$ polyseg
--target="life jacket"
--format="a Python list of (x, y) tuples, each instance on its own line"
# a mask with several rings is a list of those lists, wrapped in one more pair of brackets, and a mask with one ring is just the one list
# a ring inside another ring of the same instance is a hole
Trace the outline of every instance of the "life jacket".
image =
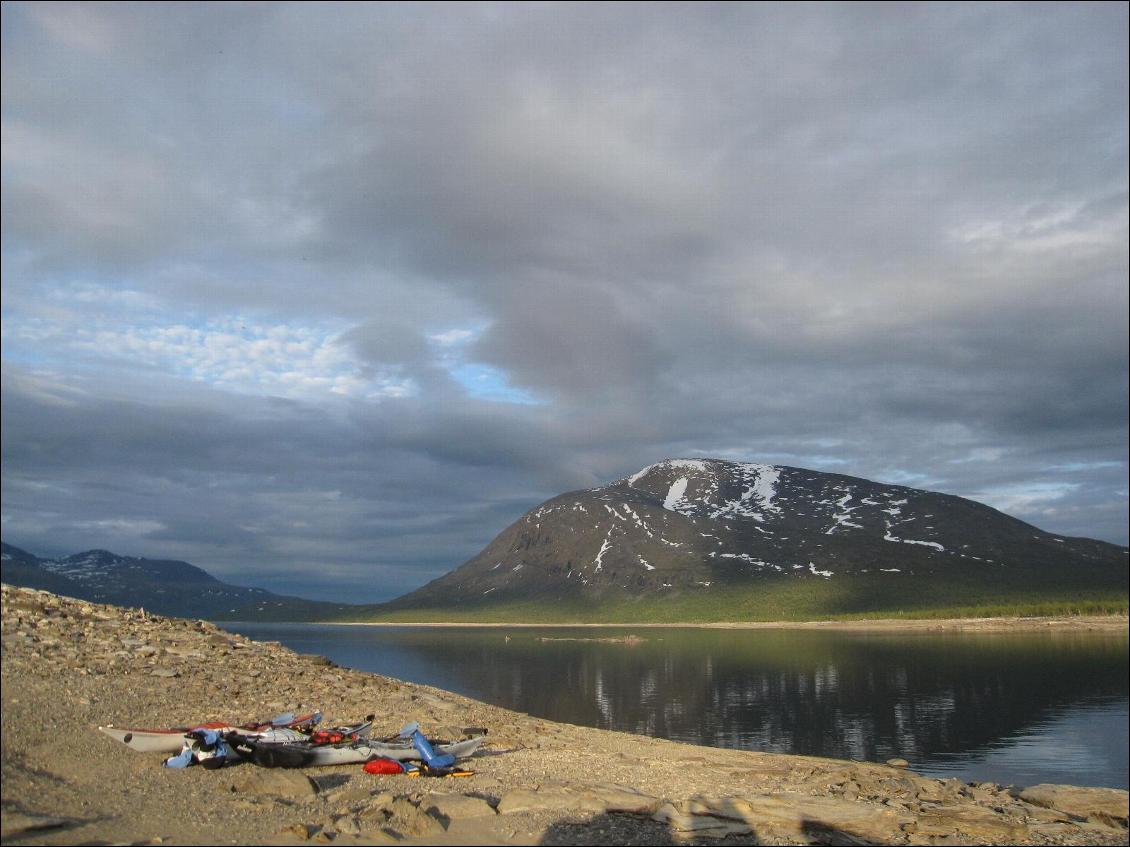
[(357, 738), (356, 734), (347, 734), (337, 730), (317, 730), (310, 734), (310, 743), (317, 745), (328, 744), (335, 744), (347, 741), (355, 741)]

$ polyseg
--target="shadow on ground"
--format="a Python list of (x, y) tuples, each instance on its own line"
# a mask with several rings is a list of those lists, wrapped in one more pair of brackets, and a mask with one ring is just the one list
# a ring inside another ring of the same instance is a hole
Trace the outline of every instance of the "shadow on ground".
[(657, 822), (648, 817), (630, 814), (598, 814), (588, 821), (581, 822), (565, 820), (549, 825), (538, 844), (550, 846), (579, 845), (654, 845), (660, 847), (685, 844), (689, 842), (676, 840), (665, 823)]
[[(566, 820), (549, 825), (538, 844), (547, 847), (581, 846), (614, 844), (629, 847), (652, 845), (659, 847), (735, 847), (739, 845), (761, 845), (767, 843), (780, 843), (779, 835), (766, 841), (758, 835), (755, 824), (752, 832), (718, 837), (703, 835), (697, 837), (690, 833), (675, 834), (666, 823), (655, 821), (648, 816), (620, 813), (598, 815), (587, 821)], [(872, 843), (856, 834), (829, 827), (820, 822), (807, 820), (800, 823), (799, 831), (792, 834), (799, 842), (815, 845), (862, 845)]]

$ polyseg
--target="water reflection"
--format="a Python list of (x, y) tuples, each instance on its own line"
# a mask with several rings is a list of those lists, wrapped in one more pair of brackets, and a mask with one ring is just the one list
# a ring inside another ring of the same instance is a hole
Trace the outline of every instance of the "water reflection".
[[(778, 631), (650, 630), (635, 644), (583, 640), (632, 632), (576, 630), (433, 629), (233, 625), (252, 637), (277, 639), (301, 651), (325, 654), (343, 664), (448, 688), (482, 700), (551, 719), (716, 746), (882, 761), (895, 756), (907, 758), (921, 771), (1022, 784), (1044, 781), (1127, 787), (1127, 638), (1077, 633), (998, 634), (878, 634)], [(1038, 772), (1056, 776), (1033, 779)]]

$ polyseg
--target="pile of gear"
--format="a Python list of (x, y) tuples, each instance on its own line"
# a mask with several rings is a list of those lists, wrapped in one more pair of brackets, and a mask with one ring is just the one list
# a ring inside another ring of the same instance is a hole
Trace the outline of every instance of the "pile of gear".
[(340, 764), (363, 763), (368, 773), (445, 777), (470, 776), (473, 772), (459, 767), (456, 761), (473, 755), (485, 740), (487, 729), (467, 727), (458, 741), (427, 738), (414, 721), (394, 734), (377, 739), (372, 738), (373, 714), (357, 724), (320, 728), (322, 715), (320, 711), (296, 717), (291, 711), (264, 722), (251, 722), (239, 725), (217, 722), (166, 729), (127, 729), (110, 726), (98, 727), (102, 732), (138, 751), (173, 753), (162, 763), (168, 768), (184, 768), (196, 764), (212, 770), (234, 761), (247, 761), (263, 767), (293, 768)]

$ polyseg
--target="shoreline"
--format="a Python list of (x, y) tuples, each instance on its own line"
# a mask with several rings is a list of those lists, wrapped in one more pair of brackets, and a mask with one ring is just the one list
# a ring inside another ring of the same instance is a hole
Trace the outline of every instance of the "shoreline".
[[(320, 656), (296, 653), (272, 641), (255, 641), (204, 621), (165, 617), (3, 586), (2, 699), (3, 843), (29, 844), (142, 843), (181, 844), (294, 844), (317, 841), (339, 844), (720, 845), (853, 843), (904, 845), (965, 844), (1125, 844), (1128, 796), (1125, 790), (1050, 785), (1014, 787), (921, 776), (907, 762), (869, 762), (707, 747), (535, 718), (428, 686), (341, 667)], [(162, 754), (140, 754), (98, 732), (96, 726), (175, 726), (187, 721), (247, 719), (314, 708), (325, 710), (327, 726), (374, 711), (378, 716), (373, 735), (384, 735), (415, 719), (432, 735), (456, 738), (465, 726), (489, 727), (486, 749), (464, 763), (475, 773), (460, 780), (368, 775), (357, 765), (274, 770), (240, 762), (218, 770), (161, 768)]]
[[(598, 629), (605, 628), (628, 629), (811, 629), (877, 631), (908, 630), (1033, 631), (1060, 630), (1078, 630), (1107, 632), (1130, 631), (1130, 617), (1118, 615), (1104, 616), (1077, 616), (909, 619), (885, 618), (850, 620), (798, 621), (752, 621), (677, 623), (672, 622), (650, 623), (540, 623), (518, 622), (446, 622), (330, 621), (290, 622), (322, 625), (437, 628), (493, 628)], [(240, 621), (240, 623), (260, 623), (255, 621)]]

